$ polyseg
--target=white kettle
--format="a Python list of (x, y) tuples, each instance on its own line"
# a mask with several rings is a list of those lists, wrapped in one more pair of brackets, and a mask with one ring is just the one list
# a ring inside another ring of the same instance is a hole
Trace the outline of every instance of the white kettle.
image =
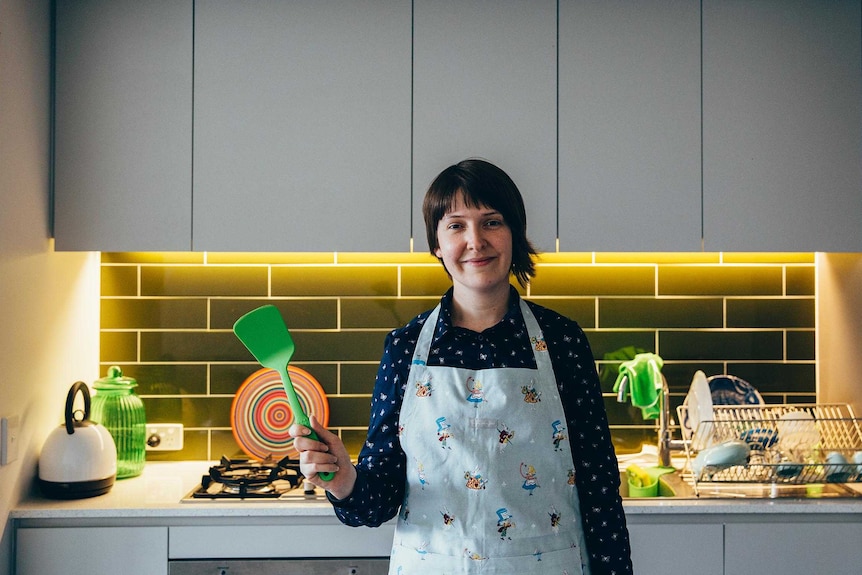
[[(79, 380), (70, 389), (66, 399), (64, 424), (53, 430), (46, 440), (39, 458), (39, 484), (44, 496), (57, 499), (77, 499), (101, 495), (110, 491), (115, 481), (117, 469), (117, 452), (113, 438), (105, 427), (89, 420), (91, 402), (89, 390), (86, 384)], [(84, 399), (84, 413), (73, 410), (76, 395), (80, 392)]]

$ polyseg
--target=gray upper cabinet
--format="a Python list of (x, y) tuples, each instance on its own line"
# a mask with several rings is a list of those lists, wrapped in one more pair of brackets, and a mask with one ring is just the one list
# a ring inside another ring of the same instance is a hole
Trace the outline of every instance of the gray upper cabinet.
[(150, 251), (189, 250), (191, 246), (192, 110), (192, 1), (83, 0), (60, 1), (56, 3), (55, 150), (54, 159), (55, 247), (61, 250)]
[(408, 251), (410, 234), (411, 1), (342, 0), (333, 2), (261, 0), (240, 3), (229, 0), (200, 0), (195, 6), (194, 191), (193, 249), (200, 251)]
[(467, 157), (485, 157), (509, 173), (523, 193), (528, 213), (528, 234), (541, 251), (862, 251), (862, 2), (799, 0), (499, 0), (248, 0), (57, 0), (55, 53), (54, 234), (58, 250), (139, 251), (409, 251), (427, 250), (421, 206), (425, 190), (440, 170)]
[(559, 251), (691, 251), (701, 249), (700, 114), (700, 2), (695, 0), (647, 1), (561, 0), (559, 11)]
[(751, 2), (729, 2), (725, 0), (703, 0), (703, 171), (705, 248), (710, 251), (862, 251), (862, 99), (860, 51), (860, 1), (829, 1), (779, 0)]
[(446, 167), (468, 157), (480, 157), (495, 163), (511, 176), (524, 196), (528, 219), (528, 235), (540, 250), (554, 250), (556, 235), (556, 0), (512, 1), (414, 0), (413, 202), (413, 234), (416, 252), (428, 249), (420, 207), (425, 191), (436, 175)]

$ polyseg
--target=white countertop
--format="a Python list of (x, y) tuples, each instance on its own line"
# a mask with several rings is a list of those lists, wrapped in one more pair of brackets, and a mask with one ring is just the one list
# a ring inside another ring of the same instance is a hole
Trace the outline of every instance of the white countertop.
[[(217, 518), (317, 517), (335, 519), (331, 505), (325, 501), (279, 502), (275, 501), (245, 502), (181, 502), (182, 498), (198, 485), (202, 477), (213, 463), (205, 461), (186, 461), (182, 462), (148, 462), (142, 474), (134, 478), (118, 480), (107, 494), (90, 498), (66, 501), (49, 499), (34, 495), (13, 508), (10, 514), (11, 519), (172, 519)], [(626, 515), (632, 517), (640, 515), (731, 514), (862, 514), (862, 499), (679, 499), (658, 498), (638, 500), (627, 499), (624, 503)]]
[(12, 519), (57, 518), (161, 518), (183, 517), (320, 516), (335, 516), (331, 506), (327, 501), (311, 501), (280, 503), (269, 499), (259, 502), (239, 501), (217, 502), (211, 501), (181, 502), (182, 498), (200, 484), (201, 479), (216, 462), (200, 461), (185, 461), (181, 462), (151, 462), (146, 464), (141, 475), (116, 481), (109, 493), (95, 497), (73, 500), (55, 500), (42, 497), (37, 493), (23, 501), (9, 513)]

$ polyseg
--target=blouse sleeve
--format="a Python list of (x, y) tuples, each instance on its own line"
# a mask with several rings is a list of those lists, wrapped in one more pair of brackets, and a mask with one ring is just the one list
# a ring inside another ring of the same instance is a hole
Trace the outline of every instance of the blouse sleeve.
[(618, 466), (613, 446), (594, 358), (586, 336), (576, 323), (563, 317), (550, 320), (561, 324), (547, 331), (559, 332), (559, 337), (546, 337), (561, 392), (562, 400), (572, 440), (572, 453), (575, 466), (575, 477), (592, 575), (616, 575), (631, 574), (630, 542), (619, 488), (620, 484)]
[(407, 379), (413, 349), (396, 331), (389, 334), (386, 339), (384, 353), (379, 367), (372, 398), (369, 428), (365, 444), (360, 452), (356, 466), (357, 480), (352, 494), (343, 500), (336, 500), (330, 496), (336, 515), (344, 524), (352, 526), (378, 526), (394, 517), (403, 499), (406, 482), (405, 456), (398, 437), (398, 426), (404, 386)]

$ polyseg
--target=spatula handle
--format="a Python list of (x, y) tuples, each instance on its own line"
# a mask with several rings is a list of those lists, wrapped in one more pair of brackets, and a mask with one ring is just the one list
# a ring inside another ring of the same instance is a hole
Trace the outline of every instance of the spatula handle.
[[(280, 371), (288, 402), (293, 413), (295, 422), (306, 427), (310, 430), (309, 438), (319, 441), (319, 437), (311, 427), (310, 419), (304, 411), (286, 369)], [(319, 472), (318, 477), (325, 482), (331, 480), (334, 476), (334, 472)]]

